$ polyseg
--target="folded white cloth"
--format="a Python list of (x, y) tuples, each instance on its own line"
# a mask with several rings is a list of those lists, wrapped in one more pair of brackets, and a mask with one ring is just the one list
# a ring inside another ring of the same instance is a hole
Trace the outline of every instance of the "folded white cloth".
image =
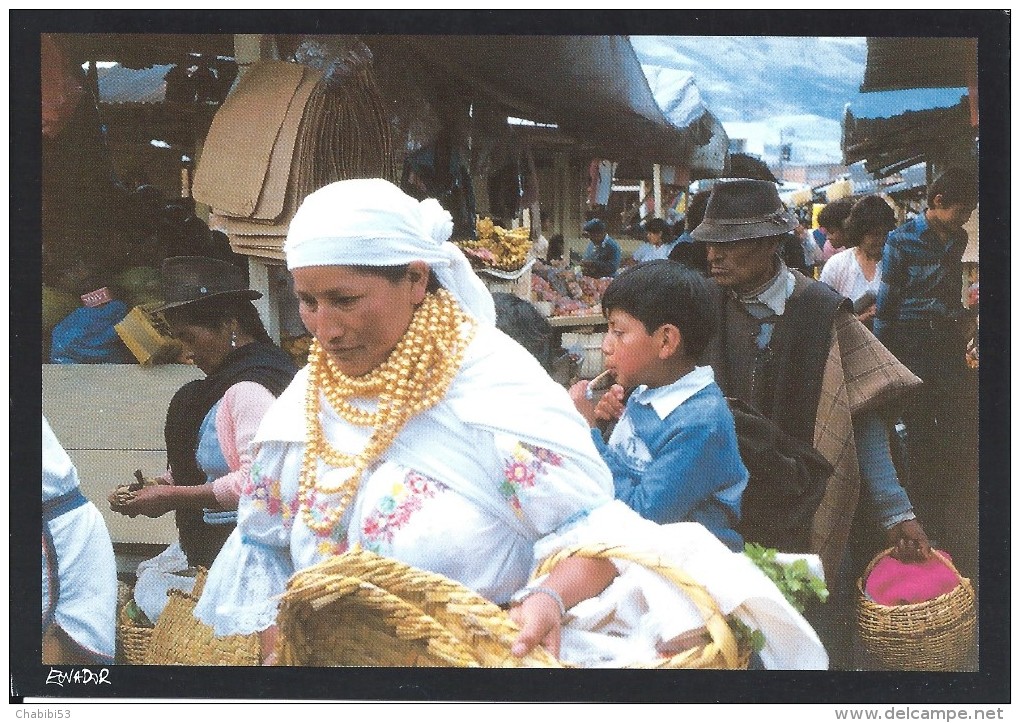
[(137, 605), (154, 624), (157, 620), (168, 602), (168, 592), (172, 589), (178, 589), (189, 593), (193, 590), (196, 580), (195, 575), (183, 574), (189, 571), (187, 558), (178, 541), (174, 542), (158, 555), (138, 564), (136, 584), (134, 591), (134, 598)]
[[(692, 522), (661, 526), (643, 519), (618, 500), (595, 509), (582, 524), (576, 524), (561, 534), (541, 541), (535, 548), (538, 561), (562, 548), (575, 545), (621, 545), (631, 550), (657, 554), (704, 586), (724, 615), (733, 614), (752, 629), (761, 630), (766, 644), (759, 656), (767, 669), (827, 669), (828, 657), (816, 633), (769, 579), (744, 554), (732, 552), (701, 525)], [(639, 662), (646, 663), (660, 656), (656, 647), (683, 633), (703, 627), (703, 618), (693, 603), (679, 590), (656, 573), (632, 562), (618, 561), (619, 577), (600, 596), (583, 602), (571, 609), (561, 642), (561, 658), (582, 667), (617, 667)], [(812, 568), (820, 573), (820, 562), (814, 561)]]

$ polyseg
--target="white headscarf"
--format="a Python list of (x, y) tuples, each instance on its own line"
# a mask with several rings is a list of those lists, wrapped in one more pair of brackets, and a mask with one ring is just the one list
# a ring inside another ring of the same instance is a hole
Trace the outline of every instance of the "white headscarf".
[(452, 293), (465, 311), (480, 322), (495, 324), (495, 311), (491, 294), (471, 268), (469, 261), (457, 245), (448, 242), (453, 229), (452, 216), (434, 199), (416, 200), (388, 181), (381, 179), (351, 179), (332, 183), (306, 196), (291, 222), (284, 248), (288, 270), (311, 266), (398, 266), (421, 260), (426, 262), (435, 273), (441, 285)]

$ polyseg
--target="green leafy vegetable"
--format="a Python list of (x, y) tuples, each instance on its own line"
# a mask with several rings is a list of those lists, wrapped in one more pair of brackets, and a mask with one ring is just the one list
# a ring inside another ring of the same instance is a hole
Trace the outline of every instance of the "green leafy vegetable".
[(824, 603), (830, 595), (824, 581), (812, 574), (805, 560), (797, 560), (787, 565), (776, 560), (777, 550), (764, 547), (755, 543), (745, 543), (745, 554), (776, 586), (796, 610), (803, 613), (807, 603), (816, 599)]

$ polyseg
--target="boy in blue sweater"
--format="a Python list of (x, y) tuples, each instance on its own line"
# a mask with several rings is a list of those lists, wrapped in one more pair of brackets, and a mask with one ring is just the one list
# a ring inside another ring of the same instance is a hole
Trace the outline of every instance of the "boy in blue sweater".
[[(694, 364), (713, 334), (715, 314), (707, 282), (700, 274), (674, 261), (658, 260), (632, 266), (613, 280), (601, 301), (609, 326), (601, 349), (616, 383), (597, 400), (588, 400), (587, 382), (580, 381), (569, 390), (575, 405), (593, 428), (592, 437), (613, 474), (617, 497), (647, 519), (663, 524), (685, 521), (700, 522), (733, 550), (740, 551), (744, 544), (737, 530), (741, 498), (749, 476), (739, 454), (733, 417), (710, 367)], [(618, 420), (607, 442), (597, 424)]]

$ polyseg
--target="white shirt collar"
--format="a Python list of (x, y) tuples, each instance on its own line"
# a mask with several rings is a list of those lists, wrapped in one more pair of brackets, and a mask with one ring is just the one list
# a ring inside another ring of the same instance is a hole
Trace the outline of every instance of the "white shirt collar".
[(740, 295), (736, 298), (746, 304), (757, 302), (765, 305), (778, 316), (783, 315), (785, 308), (785, 304), (792, 294), (795, 286), (795, 277), (782, 260), (780, 260), (778, 271), (771, 281), (760, 291), (754, 294)]
[(640, 385), (633, 391), (634, 402), (651, 406), (660, 418), (664, 419), (681, 404), (714, 381), (714, 374), (711, 366), (696, 366), (693, 370), (668, 385), (651, 389), (644, 385)]

